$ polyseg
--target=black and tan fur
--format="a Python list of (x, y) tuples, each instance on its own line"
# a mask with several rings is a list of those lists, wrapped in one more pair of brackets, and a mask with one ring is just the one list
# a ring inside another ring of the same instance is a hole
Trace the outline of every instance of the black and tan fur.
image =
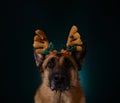
[[(85, 103), (85, 96), (82, 89), (80, 82), (78, 78), (78, 70), (80, 70), (83, 63), (84, 58), (86, 54), (86, 45), (84, 42), (81, 47), (82, 47), (82, 51), (77, 51), (75, 50), (71, 52), (71, 55), (67, 55), (63, 53), (59, 52), (56, 52), (55, 54), (47, 56), (48, 57), (42, 57), (42, 60), (39, 59), (39, 53), (38, 55), (35, 51), (35, 57), (37, 65), (41, 71), (42, 82), (37, 91), (34, 98), (35, 103)], [(57, 73), (60, 77), (59, 79), (61, 80), (54, 80)], [(56, 81), (61, 81), (56, 83), (62, 83), (60, 84), (56, 84), (57, 86), (54, 87), (54, 88), (50, 85), (55, 85)]]

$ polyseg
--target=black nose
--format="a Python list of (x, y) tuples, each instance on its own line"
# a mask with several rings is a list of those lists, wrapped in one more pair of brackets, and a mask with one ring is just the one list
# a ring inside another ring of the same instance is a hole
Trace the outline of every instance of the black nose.
[(52, 90), (60, 91), (64, 91), (69, 89), (70, 85), (70, 80), (69, 76), (66, 75), (68, 74), (62, 73), (55, 73), (50, 80), (50, 86)]
[(57, 74), (55, 74), (54, 77), (54, 81), (57, 82), (62, 82), (66, 80), (66, 79), (65, 75)]

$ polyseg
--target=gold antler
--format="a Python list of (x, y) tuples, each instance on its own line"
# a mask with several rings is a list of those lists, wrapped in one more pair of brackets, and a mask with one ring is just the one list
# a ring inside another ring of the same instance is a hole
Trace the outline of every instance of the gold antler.
[(43, 31), (38, 29), (37, 31), (36, 29), (35, 33), (38, 35), (34, 36), (34, 42), (33, 47), (35, 48), (35, 52), (38, 54), (42, 54), (43, 51), (47, 49), (48, 49), (49, 45), (49, 42), (46, 36)]
[(76, 51), (82, 51), (82, 47), (81, 46), (83, 43), (80, 37), (80, 34), (76, 31), (78, 31), (78, 28), (76, 26), (72, 26), (72, 27), (69, 33), (68, 39), (66, 45), (67, 47), (71, 46), (75, 46)]

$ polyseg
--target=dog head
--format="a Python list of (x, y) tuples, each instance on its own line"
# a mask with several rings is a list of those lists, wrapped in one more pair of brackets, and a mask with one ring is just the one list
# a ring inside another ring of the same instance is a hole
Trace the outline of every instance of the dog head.
[(36, 64), (42, 72), (43, 83), (47, 85), (52, 89), (50, 90), (63, 91), (70, 89), (72, 87), (77, 86), (78, 80), (78, 70), (81, 70), (81, 67), (83, 63), (86, 53), (86, 43), (82, 41), (80, 35), (77, 31), (78, 31), (76, 26), (72, 26), (71, 30), (70, 31), (66, 45), (66, 48), (64, 48), (60, 51), (55, 50), (53, 44), (49, 42), (43, 31), (39, 30), (36, 30), (35, 33), (37, 34), (34, 38), (34, 43), (33, 45), (34, 49), (34, 53)]

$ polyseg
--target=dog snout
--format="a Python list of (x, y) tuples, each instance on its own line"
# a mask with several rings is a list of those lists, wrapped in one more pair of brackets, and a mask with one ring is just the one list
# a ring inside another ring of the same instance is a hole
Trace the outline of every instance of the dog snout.
[(54, 81), (57, 82), (61, 82), (66, 80), (66, 76), (64, 75), (59, 74), (55, 74), (54, 77)]
[(50, 83), (51, 85), (51, 89), (53, 90), (60, 91), (64, 91), (69, 89), (70, 85), (69, 81), (70, 81), (67, 75), (63, 73), (55, 73), (52, 78)]

